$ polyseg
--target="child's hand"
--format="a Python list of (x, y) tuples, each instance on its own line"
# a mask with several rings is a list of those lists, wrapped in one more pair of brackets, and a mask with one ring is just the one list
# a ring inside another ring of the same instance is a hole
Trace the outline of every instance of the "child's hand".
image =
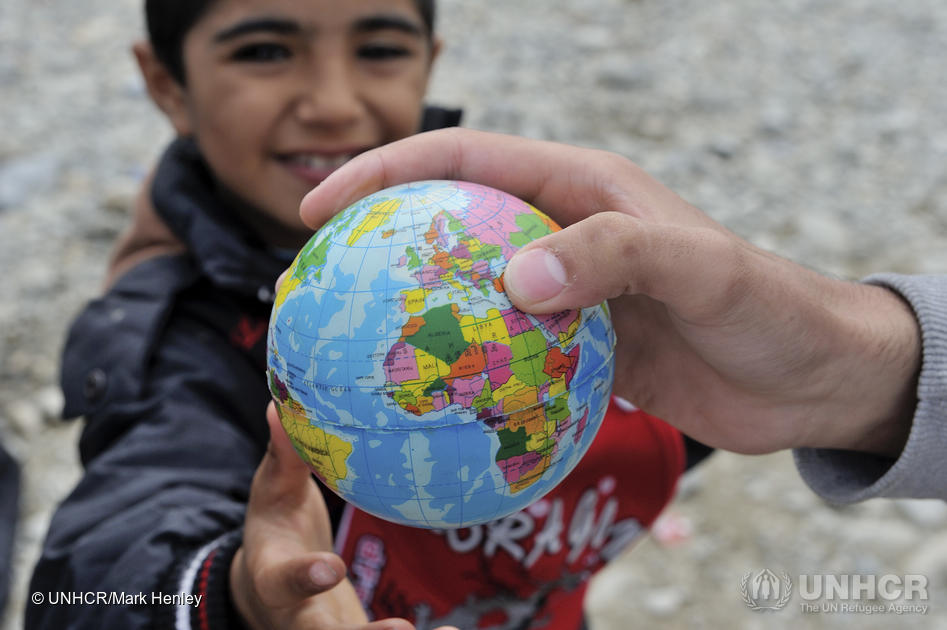
[(283, 630), (304, 629), (355, 628), (379, 630), (413, 630), (413, 625), (403, 619), (390, 619), (368, 623), (366, 615), (346, 575), (346, 568), (341, 558), (332, 553), (332, 536), (329, 518), (321, 492), (306, 466), (294, 451), (278, 420), (273, 403), (266, 409), (271, 438), (269, 447), (254, 476), (246, 517), (243, 545), (237, 552), (230, 569), (230, 587), (235, 606), (250, 628), (257, 630), (276, 628)]
[(895, 456), (902, 448), (910, 428), (921, 356), (918, 324), (908, 306), (887, 289), (831, 279), (759, 249), (731, 233), (625, 159), (613, 154), (546, 142), (459, 129), (424, 133), (362, 154), (331, 175), (304, 199), (300, 212), (305, 223), (314, 228), (362, 196), (399, 183), (428, 179), (459, 179), (492, 186), (523, 198), (549, 214), (566, 229), (528, 244), (512, 258), (505, 272), (505, 285), (515, 305), (536, 314), (589, 306), (608, 298), (618, 339), (615, 392), (706, 444), (740, 452), (759, 453), (800, 446), (853, 449)]

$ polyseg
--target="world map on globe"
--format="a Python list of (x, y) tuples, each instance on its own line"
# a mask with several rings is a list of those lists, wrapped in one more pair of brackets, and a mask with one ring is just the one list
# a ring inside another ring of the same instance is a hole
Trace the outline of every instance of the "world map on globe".
[(418, 527), (457, 528), (501, 518), (527, 506), (554, 488), (577, 464), (590, 445), (605, 413), (614, 374), (614, 336), (606, 305), (536, 317), (515, 309), (504, 291), (502, 273), (518, 248), (559, 228), (539, 210), (513, 196), (485, 186), (459, 181), (425, 181), (396, 186), (363, 198), (328, 221), (300, 251), (277, 292), (268, 337), (268, 381), (283, 426), (298, 453), (326, 486), (360, 509), (387, 520)]

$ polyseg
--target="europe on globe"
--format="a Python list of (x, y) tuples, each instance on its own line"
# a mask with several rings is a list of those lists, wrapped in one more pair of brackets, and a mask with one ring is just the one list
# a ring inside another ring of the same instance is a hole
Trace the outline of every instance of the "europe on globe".
[(322, 482), (351, 504), (381, 518), (415, 527), (458, 528), (494, 520), (524, 508), (551, 490), (575, 467), (592, 442), (605, 413), (614, 374), (614, 335), (606, 305), (534, 317), (513, 307), (503, 288), (503, 271), (516, 249), (559, 228), (547, 216), (518, 198), (492, 188), (460, 181), (423, 181), (392, 187), (361, 199), (326, 223), (299, 252), (278, 292), (269, 326), (267, 379), (284, 428), (298, 453)]

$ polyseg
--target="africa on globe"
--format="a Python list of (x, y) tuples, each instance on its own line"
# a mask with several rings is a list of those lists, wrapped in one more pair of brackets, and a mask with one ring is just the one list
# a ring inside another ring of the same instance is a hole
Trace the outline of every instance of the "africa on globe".
[(493, 188), (460, 181), (423, 181), (393, 187), (361, 199), (326, 223), (299, 252), (276, 296), (268, 337), (268, 381), (284, 428), (300, 456), (322, 482), (351, 504), (381, 518), (416, 527), (458, 528), (501, 518), (525, 507), (551, 490), (575, 467), (592, 442), (607, 408), (614, 372), (614, 336), (606, 305), (534, 317), (513, 307), (503, 288), (503, 270), (518, 247), (560, 228), (528, 203)]

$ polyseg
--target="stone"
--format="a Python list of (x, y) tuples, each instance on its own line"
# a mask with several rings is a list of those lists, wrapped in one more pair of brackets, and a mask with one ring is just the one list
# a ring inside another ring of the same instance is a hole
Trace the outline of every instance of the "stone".
[(910, 521), (925, 528), (941, 528), (947, 525), (947, 504), (940, 500), (929, 499), (925, 500), (909, 499), (903, 499), (895, 501), (895, 505), (904, 517)]
[(643, 594), (643, 598), (642, 605), (645, 610), (655, 617), (667, 617), (677, 612), (683, 605), (686, 599), (685, 594), (681, 588), (676, 586), (668, 586), (666, 587), (654, 588), (646, 590)]
[(24, 205), (28, 199), (46, 194), (55, 184), (61, 169), (61, 161), (57, 156), (51, 153), (41, 153), (17, 157), (0, 164), (0, 210)]
[(33, 401), (27, 398), (20, 398), (7, 403), (6, 408), (6, 415), (14, 430), (22, 436), (29, 436), (38, 432), (42, 429), (43, 421), (43, 413), (39, 406)]
[(60, 387), (53, 385), (49, 385), (37, 391), (34, 397), (35, 403), (42, 415), (43, 419), (47, 422), (60, 419), (62, 414), (64, 403), (64, 397)]

